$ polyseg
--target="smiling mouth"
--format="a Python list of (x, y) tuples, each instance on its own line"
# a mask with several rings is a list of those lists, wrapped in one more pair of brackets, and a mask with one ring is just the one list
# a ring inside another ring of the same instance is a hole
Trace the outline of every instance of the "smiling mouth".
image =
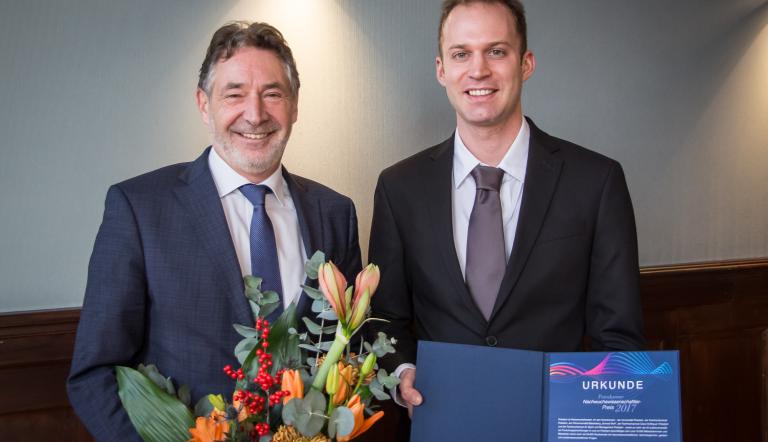
[(478, 97), (487, 96), (497, 91), (494, 89), (471, 89), (464, 92), (467, 94), (473, 97)]
[(236, 133), (245, 138), (251, 140), (261, 140), (267, 137), (273, 133), (273, 130), (268, 132), (249, 133), (245, 132), (236, 132)]

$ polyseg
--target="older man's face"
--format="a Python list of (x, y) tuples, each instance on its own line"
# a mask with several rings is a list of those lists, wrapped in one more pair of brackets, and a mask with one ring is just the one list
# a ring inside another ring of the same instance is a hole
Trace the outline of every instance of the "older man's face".
[(219, 61), (215, 64), (213, 77), (208, 94), (201, 90), (196, 91), (198, 107), (213, 139), (213, 147), (229, 166), (252, 182), (257, 183), (267, 178), (278, 168), (293, 125), (297, 118), (297, 98), (292, 95), (289, 81), (282, 63), (274, 52), (257, 48), (245, 47), (237, 50), (231, 58)]

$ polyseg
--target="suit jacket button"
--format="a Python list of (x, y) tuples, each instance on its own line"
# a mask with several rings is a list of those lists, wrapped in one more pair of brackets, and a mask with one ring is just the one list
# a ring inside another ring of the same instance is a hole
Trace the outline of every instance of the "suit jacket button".
[(497, 345), (498, 341), (496, 337), (494, 336), (488, 336), (487, 335), (486, 340), (487, 345), (493, 347)]

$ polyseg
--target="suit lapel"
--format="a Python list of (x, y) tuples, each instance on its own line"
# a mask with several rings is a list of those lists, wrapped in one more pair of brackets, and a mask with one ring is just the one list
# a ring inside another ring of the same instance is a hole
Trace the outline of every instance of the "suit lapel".
[(429, 209), (434, 233), (437, 237), (435, 243), (439, 246), (438, 252), (442, 259), (446, 272), (444, 276), (449, 282), (449, 286), (454, 287), (458, 296), (462, 301), (466, 310), (477, 317), (480, 321), (485, 322), (485, 318), (475, 303), (465, 283), (456, 251), (453, 230), (452, 188), (453, 184), (453, 160), (454, 138), (453, 136), (440, 145), (436, 151), (430, 157), (433, 162), (432, 167), (425, 170), (423, 184), (425, 191), (423, 200)]
[(552, 154), (558, 150), (547, 143), (547, 136), (534, 125), (532, 121), (528, 120), (531, 130), (528, 161), (521, 205), (513, 248), (492, 314), (491, 320), (508, 299), (516, 284), (532, 250), (544, 221), (559, 178), (563, 161)]
[(226, 284), (225, 290), (233, 307), (235, 318), (240, 324), (252, 324), (253, 320), (251, 311), (244, 293), (244, 287), (240, 268), (220, 199), (208, 165), (209, 146), (199, 158), (192, 163), (179, 177), (182, 183), (178, 186), (175, 192), (181, 203), (186, 209), (195, 227), (197, 236), (207, 251), (216, 270)]
[[(314, 252), (318, 250), (325, 250), (322, 241), (323, 236), (322, 233), (323, 225), (320, 207), (315, 200), (309, 196), (306, 187), (296, 180), (295, 177), (283, 167), (283, 175), (287, 183), (296, 210), (300, 230), (307, 258), (311, 258)], [(297, 304), (297, 317), (300, 318), (309, 314), (310, 310), (310, 299), (303, 291)], [(311, 282), (306, 279), (305, 284)]]

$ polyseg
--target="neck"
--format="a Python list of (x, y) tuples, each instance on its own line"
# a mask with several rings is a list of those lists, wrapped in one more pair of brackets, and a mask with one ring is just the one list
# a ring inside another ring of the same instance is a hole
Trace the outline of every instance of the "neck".
[(522, 115), (515, 118), (511, 118), (502, 125), (485, 127), (466, 124), (462, 120), (458, 120), (457, 125), (462, 141), (469, 151), (481, 162), (490, 166), (496, 167), (504, 157), (519, 133), (522, 127)]

